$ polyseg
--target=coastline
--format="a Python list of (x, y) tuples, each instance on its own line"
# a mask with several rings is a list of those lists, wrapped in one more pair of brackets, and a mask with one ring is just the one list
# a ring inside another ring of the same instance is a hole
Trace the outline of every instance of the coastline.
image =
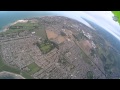
[[(3, 27), (2, 28), (0, 32), (4, 32), (10, 29), (9, 28), (9, 27), (16, 24), (16, 23), (20, 22), (24, 23), (24, 21), (27, 22), (25, 21), (29, 21), (29, 19), (38, 18), (42, 18), (47, 16), (51, 17), (55, 15), (44, 15), (46, 16), (44, 16), (32, 17), (28, 18), (20, 19), (8, 24), (9, 25), (7, 25)], [(56, 16), (60, 16), (58, 15), (56, 15)]]
[[(18, 79), (26, 79), (22, 76), (18, 74), (12, 73), (12, 72), (2, 71), (2, 72), (0, 72), (0, 75), (2, 75), (2, 74), (4, 75), (5, 74), (15, 75), (15, 77), (18, 77)], [(14, 77), (14, 76), (13, 77)], [(16, 78), (17, 79), (17, 78)]]
[(20, 19), (22, 20), (18, 20), (12, 23), (11, 23), (3, 28), (1, 32), (5, 32), (5, 31), (9, 30), (9, 27), (18, 23), (27, 23), (29, 21), (25, 19)]
[[(44, 16), (32, 17), (29, 18), (19, 19), (11, 23), (10, 23), (7, 25), (3, 27), (2, 28), (0, 32), (5, 32), (10, 29), (9, 28), (9, 27), (16, 24), (20, 22), (21, 23), (25, 23), (29, 21), (29, 19), (39, 18), (43, 18), (48, 16), (49, 17), (54, 17), (54, 15), (50, 15), (46, 15)], [(59, 15), (55, 15), (56, 16), (61, 16)], [(64, 17), (66, 17), (65, 15)]]

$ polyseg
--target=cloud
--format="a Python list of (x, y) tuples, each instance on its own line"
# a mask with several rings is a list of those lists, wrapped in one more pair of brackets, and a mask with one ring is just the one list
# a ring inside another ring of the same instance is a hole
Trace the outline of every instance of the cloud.
[[(119, 23), (114, 21), (112, 17), (114, 16), (111, 11), (87, 11), (89, 12), (85, 11), (87, 12), (83, 12), (89, 15), (90, 16), (95, 19), (94, 22), (101, 26), (112, 34), (117, 38), (120, 40), (120, 27)], [(88, 19), (92, 21), (89, 17)]]
[(59, 16), (66, 16), (77, 20), (92, 28), (89, 24), (90, 23), (88, 23), (81, 18), (82, 17), (83, 17), (92, 21), (96, 23), (108, 31), (120, 40), (120, 25), (116, 22), (114, 21), (112, 17), (114, 15), (110, 12), (112, 11), (33, 11), (37, 13), (43, 13), (41, 12), (46, 13), (44, 12), (52, 13), (56, 15), (57, 14)]
[(102, 27), (113, 35), (120, 40), (120, 27), (119, 23), (114, 21), (112, 17), (114, 16), (111, 11), (51, 11), (57, 13), (60, 15), (63, 15), (77, 20), (85, 24), (90, 27), (91, 27), (87, 22), (80, 18), (81, 17), (83, 17), (92, 21), (95, 23), (96, 23)]
[[(38, 13), (40, 13), (45, 12), (43, 13), (47, 12), (50, 13), (54, 13), (54, 15), (58, 14), (56, 15), (61, 15), (69, 17), (77, 20), (92, 28), (88, 23), (81, 18), (82, 17), (83, 17), (92, 21), (96, 23), (101, 26), (112, 34), (117, 38), (120, 40), (120, 27), (119, 23), (114, 21), (112, 17), (114, 15), (110, 12), (112, 11), (35, 11), (33, 12)], [(27, 11), (28, 12), (27, 13), (33, 14), (32, 13), (33, 11)], [(5, 13), (9, 11), (1, 11), (1, 13)], [(25, 12), (26, 12), (26, 11), (25, 11), (20, 11), (24, 13)], [(11, 11), (12, 14), (14, 11)], [(18, 12), (20, 12), (19, 10)]]

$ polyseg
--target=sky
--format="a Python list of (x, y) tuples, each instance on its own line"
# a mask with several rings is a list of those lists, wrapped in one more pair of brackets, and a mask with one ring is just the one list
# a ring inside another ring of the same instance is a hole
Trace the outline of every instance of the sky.
[(112, 12), (110, 11), (53, 11), (53, 14), (55, 12), (56, 14), (56, 12), (60, 14), (61, 12), (61, 15), (66, 15), (67, 16), (75, 19), (81, 21), (87, 25), (91, 27), (88, 23), (81, 19), (80, 17), (83, 17), (92, 21), (93, 21), (108, 31), (112, 34), (117, 38), (120, 40), (120, 27), (119, 23), (114, 21), (112, 17), (114, 16)]
[(114, 16), (112, 12), (110, 11), (90, 11), (86, 12), (83, 12), (87, 14), (92, 18), (89, 18), (90, 21), (90, 19), (95, 22), (96, 22), (96, 23), (104, 28), (111, 33), (117, 38), (120, 40), (120, 27), (119, 23), (114, 21), (112, 17)]
[[(82, 17), (88, 19), (101, 26), (112, 34), (117, 38), (120, 40), (120, 27), (119, 23), (114, 21), (112, 17), (114, 16), (112, 12), (110, 11), (47, 11), (48, 12), (57, 14), (56, 13), (61, 16), (61, 15), (69, 17), (77, 20), (83, 23), (92, 28), (88, 23), (81, 18)], [(39, 13), (46, 12), (46, 11), (35, 11), (33, 12)], [(4, 12), (0, 11), (3, 13), (9, 12), (7, 11), (2, 11)], [(27, 11), (27, 13), (30, 12), (32, 11)], [(26, 12), (25, 10), (24, 12)]]

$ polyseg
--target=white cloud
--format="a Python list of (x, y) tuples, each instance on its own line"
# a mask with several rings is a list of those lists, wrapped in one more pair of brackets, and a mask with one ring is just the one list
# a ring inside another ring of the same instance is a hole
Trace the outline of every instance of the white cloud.
[(119, 23), (114, 21), (112, 17), (114, 16), (111, 11), (90, 11), (92, 12), (88, 11), (90, 12), (84, 12), (86, 13), (91, 16), (91, 17), (95, 19), (95, 21), (93, 22), (95, 22), (104, 28), (112, 34), (117, 38), (120, 40), (120, 27)]
[[(83, 17), (92, 21), (98, 24), (104, 28), (111, 33), (120, 40), (120, 27), (119, 23), (114, 21), (112, 17), (114, 15), (110, 12), (112, 11), (33, 11), (37, 13), (48, 12), (55, 13), (55, 16), (57, 12), (58, 15), (61, 15), (69, 17), (77, 20), (85, 24), (90, 27), (91, 27), (88, 23), (81, 18), (82, 17)], [(7, 11), (0, 11), (3, 13), (9, 12)], [(31, 12), (32, 11), (27, 11), (28, 12), (27, 13)], [(24, 12), (27, 12), (26, 11), (21, 11)], [(15, 11), (10, 11), (13, 12)]]
[(60, 14), (66, 16), (67, 16), (82, 22), (85, 24), (90, 27), (90, 25), (82, 19), (79, 17), (83, 17), (92, 21), (96, 23), (101, 26), (112, 34), (117, 38), (120, 40), (120, 27), (119, 23), (114, 21), (112, 17), (114, 16), (111, 11), (53, 11), (51, 12), (59, 13), (60, 16)]

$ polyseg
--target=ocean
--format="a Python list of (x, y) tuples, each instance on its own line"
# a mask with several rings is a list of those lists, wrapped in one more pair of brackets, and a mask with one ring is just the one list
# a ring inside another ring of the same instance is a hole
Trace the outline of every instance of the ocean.
[(34, 17), (48, 16), (53, 15), (57, 15), (59, 14), (52, 13), (45, 11), (38, 11), (40, 12), (34, 11), (0, 11), (0, 32), (5, 26), (9, 25), (9, 24), (21, 19), (24, 19)]
[(16, 77), (16, 74), (14, 73), (3, 71), (4, 72), (0, 72), (0, 79), (23, 79), (23, 77), (18, 75)]
[(82, 19), (80, 15), (76, 15), (75, 13), (71, 12), (67, 11), (69, 12), (65, 11), (67, 12), (61, 11), (57, 12), (59, 11), (0, 11), (0, 31), (2, 31), (3, 30), (5, 26), (7, 26), (12, 23), (18, 20), (23, 19), (35, 17), (50, 16), (65, 16), (70, 18), (75, 19), (85, 24), (90, 27), (90, 26), (86, 21)]
[(0, 76), (0, 79), (15, 79), (14, 76), (8, 75), (6, 76)]

